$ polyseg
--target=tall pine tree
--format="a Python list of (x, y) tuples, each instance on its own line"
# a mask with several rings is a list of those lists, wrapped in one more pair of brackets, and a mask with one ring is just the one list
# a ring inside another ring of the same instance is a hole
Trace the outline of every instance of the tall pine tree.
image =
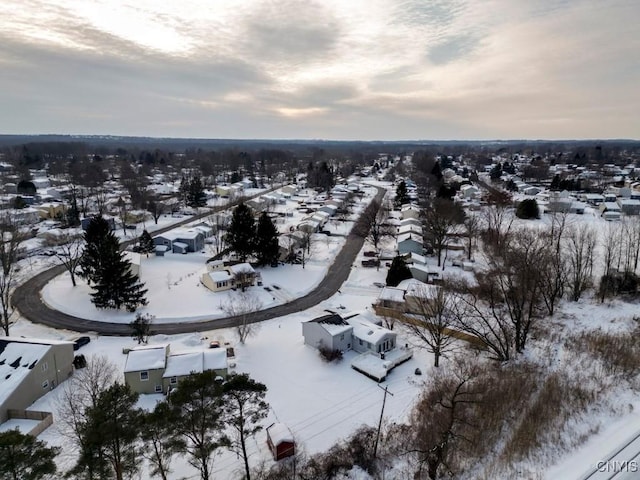
[(204, 188), (200, 176), (195, 176), (189, 181), (186, 198), (186, 202), (189, 207), (195, 208), (204, 207), (206, 204), (206, 196), (204, 192)]
[(276, 264), (278, 260), (279, 254), (278, 232), (273, 222), (267, 213), (263, 212), (260, 216), (258, 222), (255, 240), (255, 252), (259, 265), (265, 265)]
[(409, 203), (409, 199), (407, 185), (403, 179), (396, 187), (396, 194), (394, 202), (396, 207), (399, 207), (405, 204)]
[(145, 297), (147, 291), (144, 286), (131, 271), (131, 263), (125, 258), (120, 250), (119, 240), (111, 230), (106, 220), (101, 217), (94, 217), (89, 224), (85, 234), (86, 247), (80, 262), (81, 272), (81, 277), (86, 278), (90, 284), (93, 284), (94, 291), (91, 295), (91, 300), (97, 308), (108, 308), (119, 309), (124, 306), (129, 311), (133, 312), (139, 306), (148, 304)]
[(226, 235), (226, 242), (242, 261), (246, 261), (247, 257), (253, 253), (255, 242), (255, 222), (252, 210), (245, 203), (240, 203), (234, 210), (231, 223)]
[(153, 239), (147, 230), (145, 229), (142, 233), (138, 240), (139, 248), (140, 253), (148, 254), (155, 251), (155, 244)]

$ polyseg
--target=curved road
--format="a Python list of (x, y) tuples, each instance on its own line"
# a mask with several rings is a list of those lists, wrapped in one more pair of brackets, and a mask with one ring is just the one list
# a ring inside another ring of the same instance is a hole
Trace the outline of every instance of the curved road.
[[(326, 276), (316, 288), (306, 295), (290, 302), (246, 315), (244, 319), (240, 316), (195, 321), (152, 324), (151, 334), (170, 334), (189, 333), (236, 326), (243, 321), (255, 323), (301, 311), (312, 307), (332, 296), (348, 278), (353, 263), (364, 242), (363, 237), (350, 233), (346, 239), (346, 243), (336, 257)], [(41, 273), (30, 279), (16, 289), (12, 298), (13, 306), (19, 310), (23, 317), (35, 323), (43, 324), (51, 327), (71, 330), (79, 332), (96, 332), (102, 334), (121, 336), (131, 336), (131, 330), (128, 324), (104, 322), (80, 318), (52, 309), (43, 302), (40, 293), (43, 287), (55, 277), (65, 272), (64, 266), (60, 265)], [(383, 187), (376, 187), (378, 191), (375, 198), (380, 203), (386, 191)], [(153, 233), (157, 235), (179, 225), (173, 225)], [(179, 223), (187, 223), (196, 219), (193, 217)], [(210, 212), (199, 216), (207, 216)], [(352, 232), (358, 230), (353, 227)]]

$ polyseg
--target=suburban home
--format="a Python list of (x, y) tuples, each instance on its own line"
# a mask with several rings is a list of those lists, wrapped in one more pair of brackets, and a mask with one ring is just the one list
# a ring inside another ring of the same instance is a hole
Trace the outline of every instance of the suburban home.
[(402, 219), (412, 218), (419, 219), (420, 217), (420, 208), (417, 206), (412, 204), (408, 204), (401, 207), (401, 213)]
[(396, 347), (396, 333), (384, 327), (375, 324), (356, 316), (347, 321), (352, 326), (353, 344), (353, 349), (360, 353), (372, 352), (379, 354), (392, 350)]
[(205, 234), (201, 230), (194, 228), (192, 229), (176, 229), (154, 237), (154, 244), (167, 246), (173, 253), (184, 253), (201, 251), (204, 247)]
[(398, 236), (397, 241), (397, 246), (398, 254), (401, 255), (412, 253), (423, 254), (423, 247), (422, 236), (418, 235), (414, 233), (407, 233)]
[(221, 261), (214, 261), (207, 264), (208, 271), (201, 275), (201, 283), (210, 290), (214, 292), (224, 291), (235, 288), (244, 288), (255, 285), (258, 275), (249, 263), (240, 263), (235, 265), (227, 266)]
[(160, 344), (156, 345), (142, 346), (131, 349), (127, 355), (124, 371), (125, 383), (130, 387), (132, 391), (143, 394), (159, 393), (163, 393), (163, 376), (166, 366), (166, 361), (170, 348), (169, 344)]
[(404, 219), (398, 220), (398, 225), (399, 227), (403, 227), (409, 225), (417, 226), (418, 227), (422, 227), (422, 222), (417, 218), (408, 218)]
[(597, 207), (604, 202), (604, 196), (599, 194), (589, 193), (584, 195), (584, 200), (589, 204)]
[(404, 301), (405, 299), (405, 311), (410, 313), (423, 314), (425, 306), (426, 305), (435, 301), (437, 297), (440, 288), (436, 285), (426, 283), (413, 279), (406, 282), (403, 286), (405, 290)]
[(231, 187), (223, 185), (217, 185), (215, 191), (215, 193), (221, 197), (228, 197), (232, 194), (232, 190)]
[(331, 313), (302, 323), (304, 343), (315, 348), (323, 347), (332, 350), (339, 350), (343, 351), (352, 349), (352, 326), (338, 314)]
[(189, 375), (195, 373), (201, 373), (205, 371), (214, 371), (217, 377), (226, 379), (228, 375), (227, 353), (225, 348), (214, 348), (202, 351), (179, 353), (173, 354), (167, 357), (166, 366), (162, 378), (163, 391), (168, 392), (177, 387), (180, 381)]
[(280, 188), (281, 192), (285, 194), (294, 195), (297, 191), (297, 187), (294, 185), (286, 185)]
[(281, 423), (274, 423), (266, 428), (267, 438), (267, 444), (272, 454), (275, 461), (295, 455), (296, 450), (295, 443), (292, 433), (286, 425)]
[(422, 237), (423, 233), (422, 225), (406, 224), (405, 225), (401, 225), (396, 229), (398, 235), (404, 235), (402, 234), (412, 233), (416, 235), (417, 236)]
[(460, 190), (461, 195), (466, 199), (474, 199), (478, 197), (479, 197), (479, 191), (478, 187), (475, 186), (470, 184), (463, 184), (465, 185), (461, 185)]
[(617, 202), (620, 207), (621, 214), (629, 215), (636, 215), (640, 214), (640, 200), (628, 198), (620, 198)]
[(225, 291), (234, 288), (234, 278), (228, 270), (211, 270), (201, 275), (201, 283), (210, 290), (214, 292)]
[(68, 207), (64, 203), (51, 202), (47, 203), (43, 203), (35, 207), (38, 211), (41, 219), (56, 219), (61, 218), (66, 212)]
[(73, 342), (15, 337), (0, 337), (0, 424), (9, 418), (10, 410), (24, 410), (41, 397), (57, 386), (72, 375), (74, 355)]
[(399, 288), (386, 286), (382, 290), (376, 302), (375, 307), (381, 307), (386, 308), (402, 312), (405, 310), (405, 306), (404, 297), (405, 291)]

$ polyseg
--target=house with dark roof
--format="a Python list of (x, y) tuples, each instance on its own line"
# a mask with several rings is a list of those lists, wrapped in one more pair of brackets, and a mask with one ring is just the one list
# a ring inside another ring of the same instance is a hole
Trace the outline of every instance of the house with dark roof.
[(57, 386), (72, 375), (74, 355), (73, 342), (15, 337), (0, 337), (0, 424), (9, 418), (9, 410), (24, 410), (42, 396)]
[(338, 314), (328, 314), (302, 323), (304, 343), (315, 348), (323, 347), (332, 350), (346, 351), (352, 349), (352, 326)]

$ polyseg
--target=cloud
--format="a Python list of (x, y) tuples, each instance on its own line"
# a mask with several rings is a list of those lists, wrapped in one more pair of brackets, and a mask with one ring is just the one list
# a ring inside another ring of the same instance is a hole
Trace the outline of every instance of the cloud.
[(110, 133), (152, 135), (305, 138), (462, 138), (636, 136), (639, 130), (638, 99), (640, 34), (631, 20), (640, 16), (640, 4), (633, 0), (571, 2), (567, 0), (429, 0), (330, 0), (305, 2), (296, 0), (239, 0), (231, 2), (187, 0), (183, 2), (58, 0), (55, 4), (39, 0), (6, 0), (0, 3), (0, 131), (13, 132)]

